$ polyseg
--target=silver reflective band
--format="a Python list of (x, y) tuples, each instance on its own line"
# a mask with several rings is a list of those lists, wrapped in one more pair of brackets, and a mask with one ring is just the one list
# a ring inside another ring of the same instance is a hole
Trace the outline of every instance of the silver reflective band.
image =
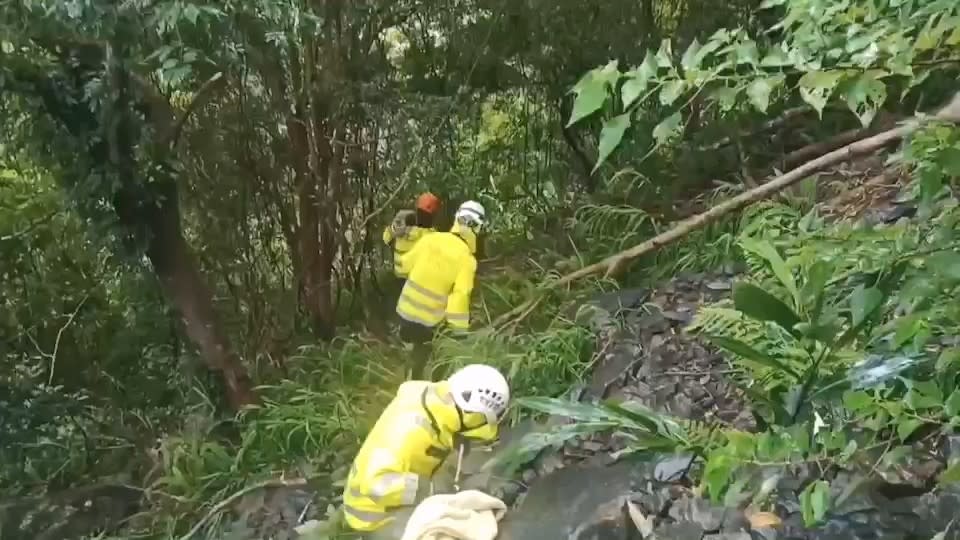
[(412, 299), (405, 295), (401, 297), (401, 301), (408, 303), (418, 309), (441, 318), (444, 316), (445, 312), (443, 308), (432, 308), (418, 301)]
[(404, 488), (402, 500), (402, 505), (412, 505), (416, 503), (416, 499), (419, 482), (419, 478), (415, 475), (408, 473), (404, 479)]
[(409, 322), (415, 323), (429, 328), (433, 328), (437, 323), (437, 321), (428, 321), (414, 315), (407, 314), (401, 311), (398, 306), (396, 312), (400, 317)]
[(469, 322), (469, 314), (455, 314), (447, 312), (445, 316), (447, 320), (462, 321)]
[(360, 521), (368, 523), (375, 523), (386, 518), (386, 512), (381, 512), (360, 510), (344, 504), (344, 511), (352, 517)]
[(444, 304), (447, 300), (447, 296), (431, 291), (416, 283), (408, 280), (404, 286), (409, 287), (415, 291), (431, 299)]

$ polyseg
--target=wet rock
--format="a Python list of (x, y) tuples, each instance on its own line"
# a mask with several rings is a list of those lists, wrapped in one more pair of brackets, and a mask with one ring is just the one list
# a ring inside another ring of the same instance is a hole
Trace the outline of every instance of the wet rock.
[(704, 536), (704, 531), (698, 524), (691, 522), (683, 522), (679, 523), (672, 523), (663, 525), (654, 530), (651, 540), (699, 540)]
[(636, 529), (633, 521), (629, 516), (626, 506), (627, 497), (621, 497), (607, 503), (600, 505), (587, 520), (573, 531), (568, 538), (572, 540), (630, 540)]
[(714, 291), (728, 291), (732, 289), (732, 280), (715, 280), (717, 281), (712, 281), (706, 284), (707, 288)]
[(669, 516), (678, 522), (689, 521), (695, 522), (705, 531), (716, 532), (721, 530), (728, 510), (721, 506), (715, 506), (705, 499), (687, 496), (674, 501), (668, 512)]
[[(633, 464), (622, 462), (606, 468), (587, 468), (579, 467), (563, 469), (539, 479), (531, 488), (517, 508), (508, 513), (501, 524), (500, 540), (555, 540), (565, 538), (574, 538), (573, 533), (584, 535), (576, 538), (595, 538), (591, 534), (614, 534), (624, 522), (626, 516), (623, 504), (630, 493), (636, 468)], [(619, 518), (614, 519), (617, 504), (621, 510)], [(595, 536), (600, 539), (618, 537)], [(591, 523), (595, 526), (584, 525)]]
[(532, 469), (528, 469), (523, 472), (522, 477), (523, 482), (528, 485), (532, 484), (538, 477), (536, 472)]
[(752, 540), (750, 533), (743, 531), (737, 532), (730, 532), (715, 534), (708, 534), (703, 536), (703, 540)]

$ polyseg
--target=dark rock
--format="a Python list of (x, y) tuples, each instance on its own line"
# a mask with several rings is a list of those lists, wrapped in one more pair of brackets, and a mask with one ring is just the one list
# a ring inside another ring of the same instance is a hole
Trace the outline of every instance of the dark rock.
[(703, 540), (753, 540), (751, 535), (747, 532), (743, 531), (737, 532), (729, 532), (714, 534), (708, 534), (703, 536)]
[(672, 523), (663, 525), (654, 530), (652, 537), (653, 540), (699, 540), (704, 536), (704, 531), (698, 524), (691, 522), (682, 522), (680, 523)]
[(621, 497), (599, 506), (589, 518), (569, 535), (569, 540), (631, 540), (636, 529), (626, 509), (626, 497)]
[(717, 532), (721, 530), (728, 510), (721, 506), (714, 505), (705, 499), (689, 496), (685, 496), (673, 502), (668, 513), (671, 518), (678, 522), (690, 521), (698, 524), (705, 532)]
[(529, 485), (537, 479), (537, 473), (532, 469), (528, 469), (524, 471), (523, 470), (522, 479), (525, 484)]
[(662, 315), (668, 320), (684, 324), (688, 324), (693, 318), (693, 313), (689, 311), (685, 311), (665, 310)]
[(732, 282), (729, 280), (718, 280), (716, 281), (711, 281), (706, 285), (708, 289), (716, 291), (729, 291), (732, 287)]

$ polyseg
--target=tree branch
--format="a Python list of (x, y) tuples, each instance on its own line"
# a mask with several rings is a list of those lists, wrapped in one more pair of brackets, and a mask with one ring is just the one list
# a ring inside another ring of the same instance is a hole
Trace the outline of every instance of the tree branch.
[(491, 325), (497, 327), (516, 322), (515, 318), (522, 318), (530, 307), (547, 291), (569, 284), (582, 278), (602, 273), (605, 278), (611, 278), (626, 269), (631, 261), (679, 240), (688, 234), (703, 228), (728, 214), (765, 199), (827, 168), (854, 158), (872, 153), (911, 134), (929, 120), (941, 120), (960, 123), (960, 92), (957, 92), (949, 104), (932, 116), (919, 115), (897, 127), (837, 149), (781, 175), (766, 183), (727, 200), (704, 212), (681, 221), (669, 230), (635, 246), (571, 273), (549, 283), (534, 297), (497, 318)]
[(203, 106), (210, 101), (217, 91), (221, 89), (225, 86), (225, 79), (222, 72), (218, 72), (209, 79), (198, 89), (190, 103), (184, 112), (175, 122), (169, 134), (168, 138), (161, 142), (171, 149), (175, 147), (185, 124), (193, 112)]
[(58, 352), (63, 333), (71, 325), (78, 313), (89, 297), (89, 292), (78, 304), (69, 317), (67, 321), (59, 330), (56, 337), (53, 350), (50, 356), (51, 362), (48, 380), (48, 385), (52, 385), (54, 376)]

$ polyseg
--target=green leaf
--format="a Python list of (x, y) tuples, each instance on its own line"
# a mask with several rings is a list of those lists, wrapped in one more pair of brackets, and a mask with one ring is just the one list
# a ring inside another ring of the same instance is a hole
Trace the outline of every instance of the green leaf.
[(903, 317), (894, 321), (895, 331), (892, 344), (894, 348), (900, 348), (914, 337), (922, 327), (923, 323), (915, 313), (914, 315)]
[(902, 443), (904, 441), (923, 423), (921, 420), (904, 416), (899, 419), (897, 426), (897, 434)]
[(729, 482), (735, 467), (735, 463), (732, 457), (728, 455), (720, 453), (716, 453), (710, 456), (704, 468), (703, 480), (712, 501), (720, 501), (725, 487)]
[(874, 287), (867, 288), (860, 284), (851, 294), (850, 299), (851, 323), (853, 327), (858, 327), (870, 317), (880, 306), (883, 300), (883, 295), (881, 291)]
[(198, 17), (200, 12), (197, 6), (193, 4), (185, 4), (182, 11), (182, 16), (192, 23), (190, 24), (196, 24)]
[(659, 123), (654, 127), (652, 134), (658, 146), (665, 144), (680, 132), (682, 121), (682, 117), (679, 111), (674, 113)]
[(672, 45), (670, 39), (663, 39), (656, 55), (656, 59), (658, 67), (665, 68), (673, 68), (673, 63), (672, 56), (673, 58)]
[(960, 149), (955, 146), (950, 146), (940, 151), (937, 159), (937, 163), (947, 175), (954, 177), (960, 177)]
[(699, 68), (699, 51), (701, 50), (702, 46), (695, 37), (684, 53), (681, 59), (681, 67), (686, 71), (695, 70)]
[(746, 38), (741, 42), (736, 44), (735, 48), (736, 60), (736, 64), (749, 64), (757, 67), (760, 63), (759, 53), (756, 44), (752, 39)]
[(592, 171), (596, 171), (618, 145), (621, 141), (625, 131), (631, 124), (631, 113), (627, 112), (605, 121), (600, 136), (598, 151), (598, 159)]
[(846, 93), (846, 102), (850, 110), (857, 116), (864, 127), (869, 126), (878, 111), (886, 101), (887, 95), (886, 85), (878, 79), (878, 74), (885, 73), (874, 70), (863, 73), (848, 86)]
[(811, 266), (807, 272), (800, 294), (802, 301), (808, 308), (811, 321), (817, 322), (822, 312), (824, 296), (827, 284), (834, 270), (833, 264), (823, 260), (818, 260)]
[(797, 332), (794, 327), (800, 320), (793, 310), (777, 298), (766, 291), (752, 284), (739, 282), (733, 286), (733, 297), (735, 308), (750, 317), (758, 320), (774, 322), (795, 336)]
[(566, 126), (570, 126), (601, 108), (608, 97), (608, 87), (617, 81), (620, 76), (616, 61), (612, 61), (605, 66), (591, 70), (575, 85), (572, 91), (576, 96), (570, 118)]
[(567, 124), (568, 127), (601, 108), (607, 97), (607, 93), (605, 83), (596, 79), (591, 76), (591, 80), (580, 87), (577, 92), (570, 118)]
[(764, 0), (759, 7), (759, 9), (769, 9), (773, 7), (779, 6), (784, 4), (788, 0)]
[(651, 52), (648, 51), (643, 63), (638, 67), (632, 70), (626, 74), (627, 78), (621, 89), (621, 95), (624, 109), (629, 107), (646, 89), (650, 80), (656, 75), (657, 69), (656, 61)]
[(778, 49), (773, 49), (761, 60), (761, 67), (781, 67), (792, 66), (793, 62), (789, 57), (786, 52)]
[(947, 348), (942, 351), (939, 356), (936, 363), (936, 371), (941, 373), (946, 371), (953, 365), (960, 361), (960, 348)]
[(164, 71), (163, 76), (166, 82), (170, 84), (176, 84), (189, 76), (192, 71), (191, 65), (179, 65), (179, 66)]
[(815, 109), (821, 117), (824, 108), (835, 89), (844, 76), (844, 72), (840, 71), (812, 71), (803, 75), (799, 81), (801, 98)]
[(829, 507), (829, 501), (830, 497), (829, 484), (823, 480), (819, 480), (808, 485), (801, 494), (801, 510), (804, 524), (808, 526), (812, 526), (822, 521), (826, 514)]
[(951, 417), (960, 415), (960, 390), (955, 390), (947, 399), (944, 404), (944, 411), (946, 415)]
[(952, 280), (960, 280), (960, 253), (952, 252), (939, 252), (929, 256), (926, 261), (926, 265), (933, 270), (934, 273)]
[(800, 375), (789, 366), (773, 357), (761, 352), (742, 342), (731, 338), (721, 336), (707, 335), (708, 339), (716, 345), (736, 355), (748, 360), (776, 370), (789, 375), (798, 380)]
[(769, 99), (772, 91), (782, 84), (785, 79), (783, 75), (777, 75), (753, 80), (747, 87), (747, 94), (751, 103), (756, 109), (762, 113), (766, 112), (769, 105)]
[(711, 99), (719, 103), (722, 111), (725, 112), (729, 111), (736, 106), (737, 99), (741, 89), (740, 87), (719, 87), (711, 93)]
[(668, 106), (674, 103), (682, 94), (686, 88), (686, 81), (679, 79), (666, 82), (661, 89), (659, 96), (659, 100), (662, 105)]
[(858, 390), (849, 390), (843, 393), (843, 404), (846, 409), (852, 412), (857, 412), (870, 406), (873, 402), (873, 398), (866, 392)]
[(917, 411), (934, 408), (939, 408), (944, 405), (944, 401), (937, 388), (937, 395), (933, 394), (918, 388), (913, 388), (907, 392), (904, 398), (904, 404), (912, 410)]
[(945, 470), (941, 474), (938, 479), (939, 484), (944, 486), (958, 482), (960, 482), (960, 462), (951, 465)]
[(775, 275), (792, 296), (795, 305), (800, 305), (799, 292), (791, 270), (775, 248), (767, 241), (745, 237), (740, 240), (740, 246), (745, 250), (751, 252), (767, 261)]

